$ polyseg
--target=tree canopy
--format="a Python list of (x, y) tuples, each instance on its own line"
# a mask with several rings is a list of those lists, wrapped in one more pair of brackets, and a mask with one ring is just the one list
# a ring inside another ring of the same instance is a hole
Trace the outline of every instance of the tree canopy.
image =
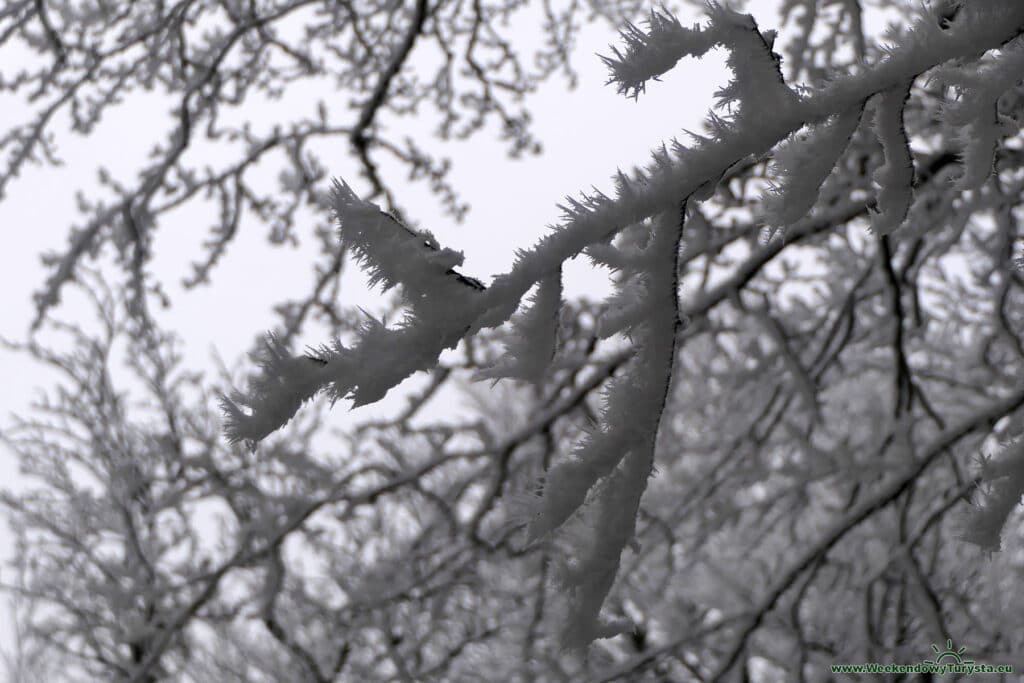
[[(486, 27), (520, 6), (475, 4), (154, 4), (150, 25), (127, 10), (134, 26), (212, 36), (205, 59), (159, 53), (142, 72), (182, 96), (182, 123), (203, 119), (216, 139), (217, 110), (202, 104), (249, 86), (272, 88), (289, 78), (266, 54), (315, 63), (316, 46), (350, 67), (344, 85), (370, 96), (346, 134), (371, 181), (371, 198), (317, 164), (276, 207), (306, 195), (332, 222), (320, 234), (327, 259), (352, 256), (374, 285), (395, 292), (389, 320), (350, 312), (320, 287), (264, 338), (243, 378), (224, 376), (217, 385), (181, 367), (173, 337), (146, 317), (145, 230), (119, 244), (132, 284), (125, 292), (80, 262), (94, 240), (132, 225), (156, 225), (161, 198), (208, 190), (235, 208), (221, 212), (210, 254), (224, 248), (240, 216), (237, 205), (259, 206), (231, 173), (183, 180), (174, 146), (159, 150), (137, 193), (119, 189), (120, 209), (99, 209), (59, 261), (41, 298), (39, 324), (68, 337), (68, 351), (29, 340), (20, 347), (65, 375), (55, 395), (4, 435), (40, 487), (5, 496), (21, 547), (15, 563), (25, 680), (244, 681), (855, 681), (833, 665), (870, 662), (916, 664), (961, 646), (973, 662), (1023, 669), (1019, 506), (1024, 493), (1024, 279), (1019, 258), (1024, 118), (1024, 6), (1012, 0), (884, 4), (893, 22), (884, 37), (866, 30), (866, 15), (881, 10), (861, 0), (782, 0), (776, 26), (713, 1), (687, 28), (665, 7), (622, 27), (622, 42), (605, 57), (611, 86), (636, 99), (682, 59), (725, 52), (732, 79), (721, 87), (703, 132), (655, 148), (647, 168), (618, 172), (613, 197), (596, 191), (565, 199), (562, 222), (489, 280), (464, 270), (460, 253), (410, 224), (378, 178), (370, 153), (397, 153), (362, 120), (383, 106), (414, 112), (416, 79), (405, 71), (408, 54), (425, 36), (449, 47), (445, 69), (463, 58), (478, 96), (461, 102), (478, 115), (499, 115), (517, 151), (531, 146), (496, 95), (508, 57), (482, 68), (473, 57), (476, 41), (511, 55), (511, 46)], [(104, 40), (147, 45), (145, 36), (126, 39), (106, 6), (96, 5), (102, 30), (70, 32), (70, 6), (57, 24), (47, 10), (59, 3), (18, 4), (4, 19), (54, 63), (19, 80), (73, 100), (72, 72), (102, 61), (88, 55)], [(603, 301), (573, 300), (563, 294), (562, 268), (581, 255), (609, 275), (614, 291)], [(61, 287), (80, 286), (92, 300), (99, 332), (59, 322), (53, 305)], [(542, 76), (565, 64), (573, 11), (559, 16), (548, 6)], [(406, 406), (396, 416), (340, 423), (336, 404), (373, 405), (395, 389)], [(303, 6), (322, 28), (293, 45), (263, 25)], [(296, 328), (313, 307), (329, 315), (331, 338), (299, 354), (292, 349)], [(235, 27), (220, 34), (193, 16), (202, 7)], [(219, 71), (236, 41), (246, 57), (235, 76)], [(123, 387), (112, 373), (112, 362), (122, 352), (132, 369)], [(360, 32), (379, 31), (388, 47), (375, 54)], [(627, 16), (632, 8), (592, 4), (592, 12)], [(293, 133), (296, 168), (313, 168)], [(45, 136), (11, 135), (43, 152)], [(203, 52), (180, 35), (166, 44)], [(443, 99), (443, 78), (427, 88)]]

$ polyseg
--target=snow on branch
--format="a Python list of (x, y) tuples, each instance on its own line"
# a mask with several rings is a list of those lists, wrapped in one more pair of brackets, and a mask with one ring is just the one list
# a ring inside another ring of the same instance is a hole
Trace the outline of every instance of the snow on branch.
[[(360, 404), (375, 401), (413, 372), (434, 367), (441, 352), (481, 328), (500, 326), (514, 314), (521, 299), (535, 284), (559, 271), (563, 263), (593, 245), (609, 242), (621, 229), (677, 207), (681, 197), (689, 197), (702, 188), (709, 192), (729, 166), (751, 156), (762, 156), (794, 131), (855, 109), (874, 95), (901, 88), (929, 69), (958, 58), (977, 59), (979, 54), (1009, 42), (1024, 30), (1024, 4), (979, 0), (965, 5), (947, 31), (929, 26), (929, 18), (921, 19), (907, 44), (889, 49), (885, 59), (857, 74), (833, 80), (817, 92), (783, 107), (765, 106), (757, 116), (747, 116), (721, 127), (719, 135), (689, 149), (677, 143), (669, 150), (661, 149), (646, 169), (617, 175), (614, 199), (598, 191), (565, 201), (562, 224), (528, 250), (519, 251), (512, 271), (497, 277), (485, 291), (480, 283), (453, 272), (451, 254), (429, 257), (430, 248), (422, 249), (408, 275), (423, 286), (431, 303), (416, 301), (416, 313), (395, 330), (372, 324), (350, 350), (336, 342), (322, 349), (318, 386), (329, 387), (332, 398), (350, 397)], [(357, 226), (359, 216), (389, 230), (388, 223), (342, 189), (334, 194), (340, 221), (356, 225), (352, 246), (365, 249), (366, 262), (385, 285), (393, 278), (404, 285), (406, 275), (391, 268), (403, 264), (372, 256), (375, 238)], [(297, 408), (294, 398), (288, 405), (270, 405), (270, 396), (249, 396), (244, 403), (254, 410), (249, 415), (226, 404), (229, 437), (239, 440), (268, 434), (272, 425), (282, 426)], [(299, 397), (310, 393), (301, 376), (280, 384)], [(891, 210), (882, 209), (888, 222), (906, 197), (898, 194)], [(886, 135), (895, 121), (894, 102), (884, 125)], [(257, 392), (279, 380), (257, 382)], [(448, 302), (442, 292), (458, 293)], [(460, 283), (454, 290), (443, 283)], [(292, 366), (282, 362), (269, 368)]]
[(359, 199), (345, 183), (335, 180), (332, 195), (332, 202), (343, 248), (353, 251), (364, 270), (370, 275), (370, 286), (382, 285), (384, 291), (401, 284), (403, 302), (411, 308), (414, 314), (427, 314), (430, 307), (460, 306), (472, 292), (484, 290), (484, 286), (478, 281), (455, 272), (454, 267), (463, 264), (463, 253), (441, 247), (429, 231), (417, 232), (404, 225), (395, 217), (380, 210), (376, 205)]
[(647, 317), (633, 336), (635, 355), (608, 388), (600, 421), (567, 459), (552, 466), (546, 476), (536, 516), (527, 527), (532, 540), (543, 538), (577, 514), (578, 532), (570, 536), (571, 549), (559, 575), (569, 600), (560, 635), (560, 644), (569, 649), (580, 649), (596, 638), (609, 637), (622, 631), (624, 624), (600, 616), (601, 608), (617, 574), (622, 552), (633, 540), (640, 500), (654, 469), (655, 442), (669, 389), (679, 328), (677, 262), (683, 227), (682, 215), (667, 211), (653, 221), (653, 234), (636, 266), (645, 268), (643, 296)]
[(600, 57), (611, 73), (608, 83), (616, 83), (618, 92), (635, 99), (644, 91), (648, 80), (657, 80), (685, 56), (701, 57), (716, 44), (715, 31), (702, 29), (696, 25), (692, 28), (684, 28), (674, 16), (663, 8), (661, 12), (652, 9), (647, 21), (648, 31), (643, 31), (629, 21), (619, 35), (625, 44), (626, 53), (622, 53), (616, 46), (609, 46), (615, 57)]
[(874, 174), (873, 179), (880, 187), (877, 199), (877, 211), (872, 213), (871, 230), (879, 236), (887, 235), (899, 228), (908, 215), (913, 199), (914, 170), (909, 141), (904, 125), (904, 110), (910, 91), (912, 80), (887, 90), (877, 95), (874, 122), (874, 129), (884, 152), (885, 162)]
[(559, 321), (562, 309), (562, 286), (561, 271), (542, 279), (526, 311), (513, 317), (505, 354), (492, 366), (482, 369), (473, 377), (477, 380), (511, 378), (537, 383), (542, 381), (556, 352)]
[[(951, 29), (928, 34), (929, 40), (910, 40), (906, 46), (890, 49), (887, 59), (855, 75), (835, 79), (815, 93), (786, 108), (766, 108), (761, 116), (744, 119), (741, 126), (733, 126), (722, 138), (705, 140), (693, 150), (675, 143), (666, 160), (661, 154), (643, 171), (636, 172), (614, 200), (599, 192), (568, 200), (561, 229), (543, 238), (534, 248), (519, 255), (513, 271), (495, 280), (483, 299), (508, 302), (519, 297), (542, 276), (592, 244), (606, 242), (620, 229), (673, 207), (681, 196), (686, 196), (719, 177), (731, 165), (751, 155), (763, 155), (787, 135), (809, 123), (817, 123), (839, 113), (859, 108), (868, 98), (909, 81), (928, 70), (953, 59), (977, 56), (979, 50), (996, 47), (1018, 35), (1024, 28), (1024, 5), (981, 2), (966, 6)], [(491, 325), (491, 318), (481, 318), (480, 324)]]
[(612, 45), (613, 57), (601, 57), (611, 72), (608, 83), (616, 83), (618, 92), (636, 99), (645, 89), (647, 80), (657, 80), (685, 56), (701, 57), (713, 47), (721, 45), (730, 52), (726, 62), (736, 78), (717, 92), (720, 106), (739, 101), (741, 108), (781, 106), (794, 101), (796, 96), (785, 84), (777, 56), (772, 50), (775, 32), (761, 32), (752, 16), (741, 14), (712, 1), (706, 5), (707, 27), (684, 28), (667, 9), (650, 11), (646, 32), (629, 22), (620, 35), (625, 44), (625, 54)]
[(649, 224), (638, 223), (622, 231), (615, 243), (590, 245), (585, 251), (594, 264), (610, 268), (616, 276), (614, 292), (606, 300), (598, 320), (597, 333), (600, 338), (607, 338), (618, 333), (630, 334), (634, 328), (642, 324), (650, 313), (650, 299), (647, 295), (647, 282), (646, 263), (650, 258), (648, 251), (652, 235)]
[(983, 458), (982, 463), (981, 482), (982, 480), (981, 502), (968, 518), (963, 534), (965, 540), (989, 551), (998, 551), (1001, 547), (1001, 534), (1009, 518), (1024, 496), (1024, 439), (1019, 439), (1007, 447), (995, 458)]
[(859, 124), (862, 112), (862, 108), (854, 108), (833, 117), (826, 122), (812, 126), (792, 136), (775, 150), (770, 175), (776, 179), (763, 197), (762, 202), (765, 224), (775, 227), (783, 227), (794, 223), (806, 215), (817, 200), (820, 189), (848, 144)]
[(292, 356), (276, 338), (269, 335), (263, 356), (258, 360), (262, 373), (250, 381), (248, 393), (221, 398), (227, 437), (232, 442), (246, 441), (251, 447), (289, 421), (303, 404), (324, 389), (332, 400), (351, 398), (356, 406), (375, 402), (415, 370), (432, 368), (442, 350), (456, 346), (475, 318), (474, 300), (486, 289), (479, 281), (459, 274), (453, 267), (462, 263), (462, 254), (440, 246), (430, 233), (411, 230), (370, 202), (361, 201), (345, 183), (335, 182), (332, 201), (343, 247), (352, 250), (370, 277), (371, 285), (381, 284), (386, 289), (399, 285), (409, 314), (396, 328), (387, 328), (382, 322), (370, 319), (360, 329), (356, 346), (347, 348), (338, 339), (304, 356)]
[(997, 58), (979, 68), (974, 64), (942, 70), (938, 75), (939, 80), (957, 89), (958, 100), (943, 107), (941, 114), (942, 120), (962, 146), (961, 154), (963, 171), (957, 182), (958, 190), (971, 190), (980, 188), (993, 172), (996, 148), (1000, 138), (1014, 133), (1018, 127), (1016, 123), (999, 114), (998, 103), (1001, 96), (1024, 80), (1024, 40), (1017, 38), (1002, 47)]
[(250, 380), (247, 393), (236, 393), (231, 397), (221, 396), (220, 403), (225, 416), (224, 432), (231, 443), (245, 442), (252, 448), (261, 440), (286, 424), (296, 413), (302, 404), (314, 397), (324, 384), (322, 364), (310, 358), (293, 356), (279, 338), (272, 334), (268, 334), (261, 350), (254, 358), (261, 371)]

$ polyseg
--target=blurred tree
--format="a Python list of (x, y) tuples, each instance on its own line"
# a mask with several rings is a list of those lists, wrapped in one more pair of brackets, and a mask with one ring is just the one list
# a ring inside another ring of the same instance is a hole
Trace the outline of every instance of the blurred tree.
[[(185, 285), (204, 284), (242, 226), (258, 220), (269, 226), (269, 241), (279, 245), (312, 238), (323, 244), (310, 295), (281, 309), (286, 330), (296, 330), (310, 314), (338, 315), (331, 293), (341, 267), (320, 193), (327, 168), (321, 160), (333, 140), (346, 141), (371, 189), (394, 212), (400, 211), (391, 180), (383, 177), (378, 161), (386, 157), (407, 168), (410, 180), (425, 180), (449, 213), (461, 219), (467, 207), (447, 180), (449, 161), (403, 131), (403, 118), (432, 119), (439, 139), (465, 139), (495, 121), (512, 157), (541, 150), (532, 132), (524, 98), (544, 80), (560, 72), (574, 84), (570, 55), (582, 21), (603, 18), (616, 24), (638, 13), (638, 0), (587, 0), (568, 4), (481, 0), (452, 2), (377, 0), (203, 0), (116, 2), (105, 0), (16, 0), (0, 9), (0, 90), (27, 112), (25, 121), (9, 121), (0, 142), (0, 199), (27, 163), (61, 164), (56, 143), (64, 125), (76, 135), (90, 136), (109, 111), (145, 93), (170, 107), (166, 122), (146, 121), (153, 134), (149, 158), (133, 178), (116, 176), (101, 159), (95, 170), (106, 193), (80, 197), (83, 222), (71, 228), (66, 251), (46, 255), (50, 276), (36, 297), (40, 318), (54, 304), (86, 255), (95, 255), (104, 244), (114, 244), (139, 306), (145, 306), (145, 289), (160, 291), (159, 284), (145, 273), (155, 232), (172, 212), (192, 204), (209, 203), (214, 219)], [(260, 104), (288, 100), (294, 120), (252, 123)], [(541, 23), (529, 42), (515, 35), (514, 26), (530, 19)], [(316, 99), (308, 93), (340, 92), (350, 97), (347, 108), (332, 105), (336, 97)], [(309, 237), (295, 226), (296, 217), (309, 222), (309, 209), (316, 224)], [(259, 179), (278, 177), (276, 192)]]
[[(138, 306), (89, 279), (102, 330), (97, 336), (42, 318), (73, 336), (74, 351), (60, 354), (29, 343), (24, 350), (66, 372), (64, 388), (6, 436), (41, 488), (5, 499), (19, 530), (24, 662), (48, 653), (68, 680), (168, 681), (697, 681), (854, 680), (830, 670), (830, 663), (918, 663), (949, 640), (975, 661), (1021, 667), (1022, 528), (1017, 504), (1024, 489), (1022, 276), (1016, 262), (1024, 176), (1020, 126), (1024, 112), (1024, 7), (1011, 0), (885, 5), (899, 19), (880, 46), (864, 31), (865, 2), (781, 2), (781, 33), (761, 31), (753, 19), (712, 3), (705, 25), (686, 29), (666, 12), (651, 13), (646, 29), (626, 27), (624, 48), (606, 59), (619, 90), (634, 97), (684, 56), (725, 48), (734, 76), (696, 146), (657, 149), (649, 169), (618, 177), (617, 195), (567, 199), (565, 222), (487, 285), (456, 271), (459, 256), (336, 184), (331, 200), (344, 246), (382, 286), (398, 288), (398, 325), (338, 316), (338, 339), (300, 356), (290, 353), (287, 331), (267, 337), (245, 391), (224, 396), (226, 443), (203, 382), (175, 367), (172, 340), (138, 317)], [(611, 272), (615, 293), (601, 303), (562, 300), (561, 266), (580, 251)], [(361, 422), (327, 439), (329, 402), (373, 403), (415, 371), (397, 416)], [(109, 373), (110, 358), (122, 338), (135, 376), (120, 390)], [(452, 411), (453, 384), (472, 379), (500, 380), (462, 389), (476, 406)]]

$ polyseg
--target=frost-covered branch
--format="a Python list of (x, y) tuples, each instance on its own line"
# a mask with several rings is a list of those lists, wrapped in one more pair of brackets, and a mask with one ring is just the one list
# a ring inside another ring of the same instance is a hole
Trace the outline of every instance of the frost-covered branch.
[(321, 347), (304, 356), (292, 356), (277, 338), (269, 335), (260, 361), (262, 373), (251, 380), (248, 393), (222, 398), (229, 440), (255, 444), (290, 420), (302, 404), (325, 388), (333, 401), (351, 397), (357, 405), (375, 402), (404, 378), (408, 362), (416, 364), (415, 370), (429, 370), (442, 349), (456, 345), (472, 322), (473, 303), (485, 290), (482, 284), (453, 270), (463, 261), (461, 253), (441, 248), (431, 234), (413, 231), (372, 204), (359, 200), (347, 186), (336, 182), (332, 196), (335, 217), (339, 224), (342, 246), (353, 253), (369, 272), (371, 284), (380, 284), (386, 289), (399, 285), (409, 314), (398, 328), (390, 328), (371, 318), (363, 326), (356, 346), (346, 347), (338, 341)]
[(679, 330), (677, 261), (683, 229), (685, 202), (680, 213), (665, 213), (653, 221), (647, 243), (632, 263), (644, 280), (639, 305), (646, 310), (644, 321), (628, 332), (637, 351), (625, 369), (608, 387), (602, 416), (568, 458), (551, 466), (546, 475), (537, 514), (527, 527), (532, 540), (543, 537), (560, 527), (580, 509), (580, 517), (570, 553), (559, 576), (568, 593), (568, 611), (559, 640), (564, 646), (574, 649), (584, 647), (596, 638), (607, 637), (621, 631), (625, 626), (600, 616), (601, 607), (617, 575), (622, 552), (633, 541), (641, 497), (654, 470), (654, 451), (659, 425), (667, 401)]
[[(863, 73), (834, 80), (814, 94), (783, 107), (775, 107), (757, 117), (744, 118), (742, 126), (725, 123), (717, 136), (690, 150), (677, 142), (670, 152), (666, 149), (654, 153), (654, 163), (630, 177), (620, 172), (616, 178), (616, 196), (612, 198), (600, 193), (566, 199), (565, 219), (559, 229), (541, 239), (532, 249), (520, 252), (511, 272), (497, 277), (488, 289), (467, 300), (464, 308), (439, 315), (423, 315), (415, 325), (406, 325), (393, 331), (372, 323), (366, 327), (364, 338), (373, 338), (374, 353), (362, 355), (359, 363), (344, 360), (354, 353), (339, 347), (324, 350), (335, 358), (334, 378), (328, 379), (324, 370), (321, 385), (338, 381), (332, 395), (341, 397), (361, 386), (373, 386), (372, 390), (357, 391), (359, 404), (377, 399), (412, 372), (431, 367), (442, 350), (455, 344), (466, 332), (500, 325), (512, 315), (526, 290), (559, 270), (563, 263), (591, 245), (605, 242), (625, 227), (670, 209), (683, 197), (710, 186), (736, 161), (765, 153), (787, 135), (812, 122), (824, 121), (833, 115), (859, 111), (860, 104), (876, 94), (892, 91), (929, 69), (955, 58), (973, 56), (986, 47), (997, 47), (1016, 36), (1024, 27), (1024, 8), (997, 3), (977, 3), (970, 12), (964, 12), (951, 30), (943, 31), (921, 19), (908, 44), (892, 49), (887, 58)], [(277, 420), (254, 413), (253, 419), (272, 425)], [(388, 359), (378, 366), (369, 362), (372, 354)], [(251, 438), (231, 430), (239, 438)]]
[(720, 103), (739, 102), (741, 106), (759, 110), (783, 104), (795, 97), (785, 84), (776, 55), (772, 51), (775, 32), (762, 34), (751, 16), (735, 12), (715, 2), (709, 2), (706, 8), (708, 22), (706, 27), (685, 28), (666, 10), (651, 10), (647, 22), (648, 30), (644, 31), (629, 23), (620, 35), (626, 46), (625, 54), (612, 46), (614, 57), (602, 57), (611, 74), (609, 82), (617, 84), (618, 92), (636, 98), (645, 90), (647, 80), (656, 80), (685, 56), (701, 57), (718, 44), (729, 51), (727, 62), (736, 79), (718, 92)]
[(873, 216), (872, 229), (877, 235), (884, 236), (898, 229), (908, 215), (913, 197), (913, 164), (909, 142), (903, 120), (905, 105), (910, 93), (911, 81), (887, 90), (878, 95), (875, 111), (874, 128), (885, 155), (885, 163), (876, 172), (873, 179), (880, 187), (877, 200), (878, 212)]
[(943, 122), (961, 145), (963, 171), (958, 181), (958, 189), (967, 190), (977, 189), (992, 175), (996, 151), (1002, 138), (1012, 133), (1018, 126), (1012, 121), (1000, 116), (998, 104), (1000, 98), (1021, 82), (1024, 69), (1024, 40), (1018, 38), (1004, 46), (998, 58), (987, 60), (978, 68), (955, 67), (939, 70), (938, 79), (954, 87), (959, 94), (959, 99), (946, 105), (941, 112)]
[(964, 539), (988, 551), (998, 551), (1002, 546), (1002, 535), (1011, 514), (1019, 506), (1024, 495), (1024, 440), (1019, 440), (1002, 449), (996, 456), (983, 459), (980, 478), (983, 489), (978, 493), (981, 499), (976, 510), (969, 516), (964, 533)]

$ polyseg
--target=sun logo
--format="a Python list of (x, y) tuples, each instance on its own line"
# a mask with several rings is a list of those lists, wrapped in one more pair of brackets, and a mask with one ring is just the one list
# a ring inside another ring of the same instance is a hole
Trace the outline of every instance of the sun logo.
[[(944, 663), (948, 663), (958, 665), (970, 665), (975, 662), (972, 660), (964, 660), (962, 657), (966, 651), (966, 646), (961, 646), (958, 650), (953, 650), (953, 644), (951, 639), (947, 639), (946, 644), (946, 648), (943, 652), (935, 643), (931, 645), (932, 650), (937, 654), (935, 660), (924, 660), (923, 664), (930, 665), (939, 665)], [(944, 658), (948, 661), (943, 662)]]

